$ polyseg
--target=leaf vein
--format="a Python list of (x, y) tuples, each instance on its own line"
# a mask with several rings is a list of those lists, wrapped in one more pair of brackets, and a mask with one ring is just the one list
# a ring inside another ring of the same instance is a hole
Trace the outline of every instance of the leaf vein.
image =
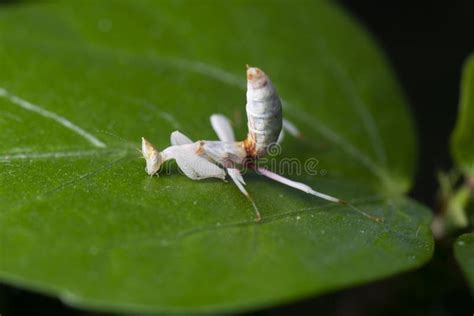
[(15, 160), (35, 160), (55, 158), (59, 159), (62, 158), (72, 158), (79, 157), (77, 158), (85, 157), (105, 155), (122, 155), (127, 152), (123, 149), (112, 149), (110, 150), (86, 150), (68, 151), (46, 152), (36, 152), (18, 153), (12, 154), (0, 155), (0, 162), (9, 162)]
[(125, 156), (119, 158), (105, 164), (91, 171), (87, 172), (72, 179), (64, 182), (54, 188), (44, 192), (38, 195), (36, 199), (40, 200), (55, 193), (63, 190), (67, 187), (87, 178), (90, 178), (99, 174), (102, 172), (107, 170), (111, 168), (115, 165), (124, 160)]
[(12, 103), (24, 109), (38, 114), (42, 116), (50, 119), (58, 123), (66, 128), (71, 130), (85, 139), (89, 142), (96, 147), (103, 148), (107, 145), (101, 141), (93, 135), (81, 128), (64, 117), (58, 114), (45, 109), (39, 106), (21, 98), (17, 95), (13, 94), (2, 87), (0, 87), (0, 97), (3, 97), (7, 99)]

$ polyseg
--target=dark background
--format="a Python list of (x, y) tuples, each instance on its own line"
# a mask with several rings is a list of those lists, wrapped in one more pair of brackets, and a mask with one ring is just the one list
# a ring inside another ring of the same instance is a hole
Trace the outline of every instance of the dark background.
[[(452, 165), (449, 152), (449, 136), (454, 126), (457, 109), (461, 71), (464, 60), (474, 49), (474, 1), (357, 1), (342, 0), (337, 1), (361, 21), (374, 36), (387, 55), (410, 103), (418, 131), (419, 162), (415, 185), (411, 193), (412, 197), (434, 209), (436, 192), (438, 186), (435, 175), (437, 170), (449, 170)], [(474, 315), (474, 303), (460, 271), (453, 258), (451, 246), (453, 241), (449, 239), (437, 243), (433, 260), (421, 269), (382, 281), (304, 301), (259, 312), (258, 315), (320, 314), (328, 315)], [(5, 315), (44, 315), (57, 313), (75, 315), (85, 313), (64, 306), (57, 300), (6, 286), (0, 286), (0, 314)], [(11, 4), (16, 1), (0, 0), (0, 6)]]

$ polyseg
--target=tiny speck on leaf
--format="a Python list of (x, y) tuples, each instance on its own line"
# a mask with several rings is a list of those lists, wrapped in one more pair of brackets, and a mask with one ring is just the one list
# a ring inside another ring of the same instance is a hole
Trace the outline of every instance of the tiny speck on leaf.
[(98, 253), (98, 249), (96, 247), (92, 247), (90, 248), (89, 249), (89, 254), (90, 252), (93, 256), (94, 255)]
[(112, 23), (109, 19), (103, 18), (99, 20), (97, 24), (98, 26), (99, 31), (104, 32), (109, 32), (112, 28)]

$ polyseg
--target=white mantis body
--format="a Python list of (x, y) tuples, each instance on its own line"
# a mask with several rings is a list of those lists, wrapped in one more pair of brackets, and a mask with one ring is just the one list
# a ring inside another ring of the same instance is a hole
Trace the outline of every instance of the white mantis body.
[(267, 75), (261, 70), (255, 67), (247, 67), (247, 103), (246, 107), (249, 133), (244, 141), (236, 141), (230, 121), (223, 115), (215, 114), (210, 117), (212, 126), (220, 141), (193, 141), (178, 131), (171, 133), (171, 146), (160, 152), (149, 142), (142, 137), (142, 153), (146, 161), (146, 172), (150, 175), (156, 174), (165, 161), (175, 159), (177, 164), (186, 176), (194, 180), (209, 178), (225, 179), (227, 173), (239, 189), (251, 202), (255, 210), (256, 220), (260, 222), (261, 216), (259, 210), (251, 197), (244, 187), (246, 184), (241, 174), (239, 167), (246, 166), (271, 179), (334, 203), (347, 204), (367, 217), (374, 218), (342, 200), (316, 191), (307, 185), (299, 182), (293, 181), (259, 166), (255, 163), (257, 159), (267, 154), (269, 146), (280, 141), (282, 137), (282, 126), (286, 125), (291, 134), (299, 133), (292, 124), (283, 120), (281, 102), (276, 90)]

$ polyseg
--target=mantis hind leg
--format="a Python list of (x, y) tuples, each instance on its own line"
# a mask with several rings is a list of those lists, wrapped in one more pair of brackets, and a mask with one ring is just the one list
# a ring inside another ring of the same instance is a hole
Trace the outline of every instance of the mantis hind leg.
[(265, 168), (250, 164), (249, 167), (261, 174), (275, 181), (279, 182), (307, 193), (318, 197), (331, 202), (336, 203), (343, 205), (346, 205), (357, 212), (373, 221), (378, 222), (382, 222), (384, 218), (373, 216), (363, 211), (352, 204), (344, 200), (337, 198), (331, 196), (314, 190), (306, 184), (298, 182), (288, 179)]

